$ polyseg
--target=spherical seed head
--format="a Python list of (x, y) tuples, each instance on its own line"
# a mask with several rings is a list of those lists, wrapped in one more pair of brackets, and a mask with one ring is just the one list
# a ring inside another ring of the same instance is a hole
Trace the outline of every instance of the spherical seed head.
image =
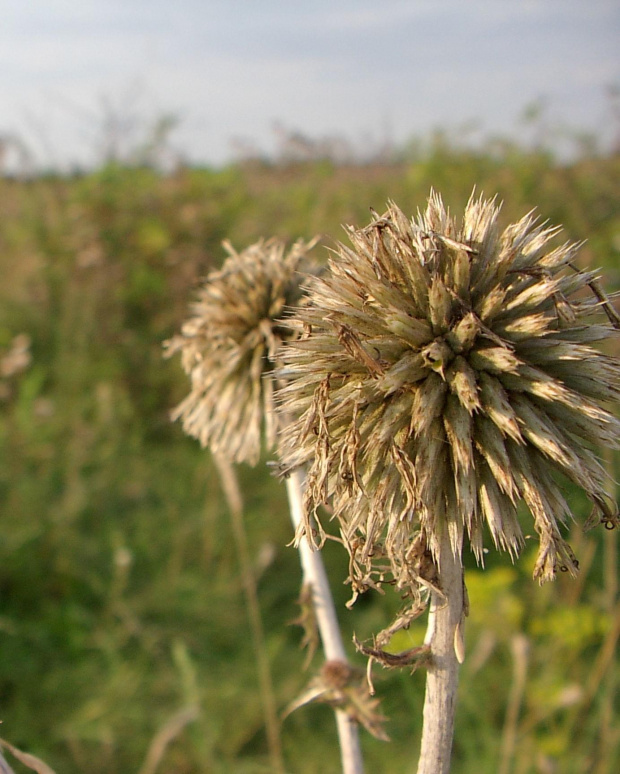
[(181, 419), (185, 431), (213, 450), (235, 461), (256, 464), (260, 455), (262, 428), (265, 424), (267, 446), (274, 446), (277, 416), (274, 410), (272, 373), (276, 355), (282, 342), (293, 334), (285, 321), (291, 309), (300, 303), (304, 295), (301, 286), (305, 273), (316, 269), (307, 255), (316, 242), (298, 241), (287, 251), (283, 240), (258, 241), (238, 254), (229, 243), (223, 243), (229, 254), (220, 270), (210, 272), (192, 307), (192, 315), (183, 326), (181, 334), (165, 343), (167, 356), (180, 350), (184, 369), (191, 379), (191, 393), (173, 412), (172, 419)]
[(530, 509), (541, 544), (534, 575), (541, 581), (553, 578), (557, 568), (576, 572), (576, 562), (559, 529), (571, 514), (557, 479), (558, 472), (581, 487), (597, 508), (610, 513), (604, 494), (605, 474), (593, 451), (601, 445), (618, 445), (620, 422), (599, 403), (620, 398), (620, 363), (590, 345), (613, 334), (612, 328), (591, 318), (601, 310), (600, 298), (587, 291), (595, 276), (572, 267), (575, 245), (549, 246), (558, 230), (539, 225), (531, 214), (501, 232), (495, 202), (471, 198), (459, 227), (434, 192), (424, 213), (410, 222), (394, 204), (365, 229), (347, 229), (353, 247), (339, 244), (330, 261), (330, 271), (313, 283), (312, 302), (296, 315), (307, 334), (284, 349), (288, 384), (282, 391), (283, 410), (300, 418), (282, 434), (281, 455), (286, 467), (309, 466), (306, 504), (309, 515), (330, 498), (351, 561), (351, 581), (358, 592), (393, 578), (400, 589), (415, 589), (422, 580), (431, 581), (423, 567), (425, 557), (437, 555), (439, 535), (447, 529), (455, 555), (461, 553), (464, 534), (480, 562), (483, 555), (483, 527), (486, 522), (495, 546), (516, 556), (524, 541), (516, 510), (522, 499)]

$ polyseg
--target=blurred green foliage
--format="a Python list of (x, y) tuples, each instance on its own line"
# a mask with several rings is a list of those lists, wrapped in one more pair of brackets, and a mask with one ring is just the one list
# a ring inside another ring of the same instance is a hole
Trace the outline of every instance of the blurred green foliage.
[[(549, 153), (498, 143), (479, 152), (462, 150), (439, 138), (423, 151), (390, 165), (338, 166), (327, 161), (273, 165), (251, 162), (220, 170), (184, 169), (166, 177), (146, 168), (106, 167), (82, 177), (0, 180), (0, 358), (6, 357), (17, 334), (30, 336), (30, 365), (0, 377), (0, 711), (3, 737), (44, 759), (61, 774), (123, 774), (140, 771), (156, 735), (180, 710), (198, 707), (197, 714), (173, 735), (157, 770), (173, 774), (269, 772), (261, 703), (234, 541), (218, 479), (207, 453), (169, 422), (168, 414), (189, 388), (178, 363), (161, 359), (161, 342), (178, 330), (199, 280), (225, 256), (220, 241), (228, 237), (238, 249), (262, 236), (307, 237), (320, 233), (326, 246), (343, 237), (341, 223), (366, 224), (370, 205), (380, 212), (389, 197), (413, 214), (434, 186), (456, 212), (462, 209), (473, 188), (503, 200), (505, 223), (536, 206), (542, 217), (564, 225), (567, 239), (588, 240), (580, 255), (584, 263), (604, 267), (608, 286), (620, 287), (620, 155), (584, 156), (566, 166), (555, 162)], [(571, 538), (582, 565), (581, 577), (540, 588), (531, 581), (531, 552), (516, 564), (490, 551), (485, 571), (472, 565), (467, 576), (471, 601), (467, 659), (462, 671), (453, 768), (455, 774), (527, 774), (602, 774), (620, 770), (620, 732), (617, 726), (619, 669), (615, 653), (619, 632), (616, 534), (598, 530), (586, 536), (574, 525)], [(278, 705), (284, 709), (308, 681), (298, 647), (302, 632), (287, 623), (295, 617), (300, 575), (283, 490), (264, 468), (240, 471)], [(369, 773), (414, 771), (421, 725), (424, 675), (381, 671), (374, 674), (392, 743), (362, 737)], [(283, 722), (282, 737), (287, 769), (300, 774), (338, 771), (339, 759), (332, 711), (312, 705), (295, 712)], [(388, 623), (399, 599), (368, 595), (347, 611), (346, 560), (336, 545), (325, 552), (346, 637), (366, 639)], [(405, 648), (422, 641), (424, 624), (419, 620), (393, 644)], [(526, 681), (519, 695), (515, 669), (518, 652), (525, 653)], [(508, 702), (517, 701), (516, 727), (506, 728)], [(576, 494), (570, 496), (580, 517), (587, 517), (587, 506)], [(508, 730), (516, 733), (516, 743), (506, 749)]]

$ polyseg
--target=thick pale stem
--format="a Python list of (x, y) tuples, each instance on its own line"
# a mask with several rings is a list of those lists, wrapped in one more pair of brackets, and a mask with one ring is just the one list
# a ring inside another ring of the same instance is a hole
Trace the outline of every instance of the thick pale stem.
[[(313, 605), (326, 659), (347, 662), (346, 652), (343, 644), (329, 584), (320, 552), (313, 549), (305, 537), (300, 541), (299, 549), (304, 579), (304, 583), (311, 584)], [(336, 710), (336, 717), (341, 753), (343, 774), (363, 774), (363, 764), (359, 736), (358, 725), (349, 719), (345, 711)], [(292, 521), (296, 530), (303, 518), (303, 498), (304, 474), (300, 471), (293, 471), (286, 481)]]
[(431, 663), (427, 672), (421, 750), (417, 774), (448, 774), (450, 769), (458, 680), (459, 661), (456, 654), (462, 647), (457, 643), (462, 635), (464, 604), (463, 571), (460, 558), (453, 553), (447, 532), (440, 539), (436, 558), (439, 570), (439, 587), (443, 593), (432, 592), (427, 632), (425, 642), (431, 649)]

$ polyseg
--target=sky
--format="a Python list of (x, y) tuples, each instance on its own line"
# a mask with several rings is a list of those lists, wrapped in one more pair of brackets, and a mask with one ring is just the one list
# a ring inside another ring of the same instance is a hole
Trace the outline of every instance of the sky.
[(29, 0), (0, 0), (0, 136), (8, 149), (20, 142), (36, 165), (60, 167), (96, 163), (113, 144), (121, 153), (143, 141), (161, 118), (173, 115), (177, 124), (169, 140), (178, 154), (192, 163), (221, 165), (248, 148), (271, 154), (278, 146), (278, 127), (316, 139), (331, 136), (345, 137), (361, 155), (386, 143), (398, 145), (442, 127), (455, 137), (497, 134), (526, 137), (525, 112), (529, 106), (542, 106), (545, 125), (593, 133), (607, 140), (618, 135), (618, 103), (614, 108), (608, 92), (620, 85), (620, 0), (302, 0)]

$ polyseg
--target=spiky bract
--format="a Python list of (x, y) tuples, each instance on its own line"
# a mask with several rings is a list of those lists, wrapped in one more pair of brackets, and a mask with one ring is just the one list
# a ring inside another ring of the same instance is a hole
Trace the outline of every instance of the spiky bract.
[(167, 342), (167, 354), (181, 351), (183, 368), (191, 377), (192, 391), (173, 412), (173, 419), (181, 418), (185, 431), (206, 446), (234, 461), (256, 464), (260, 455), (262, 428), (265, 424), (267, 446), (274, 446), (277, 416), (274, 410), (272, 373), (275, 356), (282, 341), (292, 334), (285, 326), (284, 318), (303, 296), (301, 285), (304, 273), (314, 269), (307, 255), (316, 242), (297, 241), (287, 252), (283, 240), (258, 241), (238, 254), (229, 243), (223, 243), (229, 254), (221, 269), (210, 273), (192, 308), (192, 317), (183, 325), (181, 334)]
[(312, 283), (312, 303), (295, 315), (306, 334), (285, 349), (287, 386), (282, 392), (283, 410), (300, 417), (283, 435), (281, 453), (286, 467), (309, 466), (306, 503), (309, 516), (322, 503), (330, 501), (351, 559), (351, 580), (357, 592), (393, 579), (400, 588), (415, 589), (422, 581), (432, 585), (432, 563), (441, 530), (448, 530), (453, 551), (460, 556), (464, 533), (479, 561), (483, 555), (483, 526), (486, 521), (495, 546), (516, 555), (525, 543), (516, 508), (523, 499), (531, 511), (540, 544), (534, 575), (542, 581), (552, 578), (558, 568), (576, 572), (576, 561), (559, 528), (571, 514), (557, 479), (558, 471), (582, 488), (605, 519), (613, 516), (604, 495), (605, 474), (593, 451), (600, 445), (618, 444), (620, 422), (599, 403), (620, 398), (620, 363), (590, 345), (611, 335), (612, 327), (594, 322), (590, 315), (600, 311), (600, 301), (585, 287), (596, 283), (593, 275), (572, 267), (575, 245), (549, 246), (558, 229), (541, 226), (531, 214), (500, 232), (495, 202), (471, 198), (459, 227), (434, 193), (424, 214), (410, 222), (395, 205), (364, 229), (347, 228), (352, 248), (339, 244), (325, 276)]

